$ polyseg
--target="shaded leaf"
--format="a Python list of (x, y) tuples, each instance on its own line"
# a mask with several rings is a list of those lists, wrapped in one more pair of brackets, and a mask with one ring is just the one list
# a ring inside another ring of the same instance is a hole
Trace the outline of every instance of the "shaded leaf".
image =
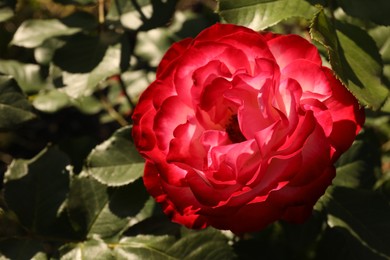
[(255, 30), (261, 30), (271, 26), (283, 20), (293, 17), (302, 17), (310, 20), (316, 11), (316, 8), (307, 1), (303, 0), (245, 0), (241, 1), (231, 0), (219, 0), (219, 5), (218, 14), (227, 22), (246, 26)]
[[(385, 83), (389, 88), (390, 84), (390, 27), (388, 26), (379, 26), (375, 28), (374, 28), (369, 31), (371, 37), (375, 40), (382, 58), (383, 64), (384, 62), (383, 73), (385, 78), (384, 81)], [(390, 112), (390, 97), (388, 97), (387, 101), (382, 108), (382, 111), (389, 112)]]
[(359, 100), (363, 104), (375, 110), (380, 109), (389, 94), (388, 90), (381, 82), (382, 69), (381, 58), (375, 43), (366, 32), (359, 28), (348, 24), (338, 23), (336, 28), (332, 25), (322, 10), (316, 16), (312, 23), (310, 32), (313, 39), (321, 43), (327, 48), (331, 65), (336, 74), (347, 87)]
[(390, 25), (390, 18), (389, 14), (390, 6), (390, 1), (386, 0), (376, 0), (372, 1), (360, 0), (337, 0), (338, 3), (343, 9), (347, 14), (374, 22), (378, 24), (385, 25)]
[(373, 252), (386, 258), (390, 257), (390, 249), (388, 246), (390, 243), (390, 214), (390, 205), (381, 194), (368, 190), (362, 190), (340, 187), (331, 187), (321, 199), (327, 213), (328, 221), (328, 225), (333, 228), (341, 228), (347, 231), (360, 242), (361, 246), (365, 246)]
[(5, 174), (4, 195), (7, 204), (11, 210), (15, 212), (23, 226), (35, 233), (44, 234), (52, 234), (56, 230), (55, 226), (57, 222), (60, 208), (67, 195), (69, 184), (69, 175), (66, 166), (70, 163), (66, 155), (54, 147), (50, 147), (45, 149), (35, 157), (30, 160), (20, 159), (14, 160)]
[(127, 184), (132, 182), (139, 178), (142, 175), (144, 167), (144, 159), (139, 154), (134, 145), (131, 135), (132, 127), (124, 127), (116, 132), (113, 136), (95, 148), (88, 157), (86, 163), (86, 171), (100, 182), (110, 186), (118, 186)]
[(91, 30), (97, 27), (98, 25), (98, 19), (93, 14), (86, 12), (80, 11), (76, 11), (65, 17), (60, 20), (64, 24), (69, 27), (80, 28), (87, 30)]
[(27, 93), (36, 92), (43, 88), (45, 84), (41, 77), (40, 73), (40, 69), (39, 65), (33, 64), (27, 64), (21, 63), (17, 61), (11, 60), (0, 60), (0, 72), (9, 75), (13, 76), (22, 90)]
[(333, 185), (355, 188), (359, 188), (372, 189), (372, 188), (380, 175), (381, 164), (380, 155), (381, 157), (380, 143), (373, 131), (369, 129), (365, 129), (358, 137), (358, 139), (352, 145), (347, 152), (342, 155), (337, 162), (337, 174), (333, 181)]
[(0, 129), (12, 129), (25, 122), (35, 119), (36, 115), (32, 111), (32, 107), (26, 98), (21, 92), (19, 88), (17, 87), (15, 81), (11, 77), (7, 76), (0, 76)]
[(25, 240), (13, 239), (1, 240), (0, 247), (0, 258), (4, 259), (1, 255), (5, 256), (8, 259), (18, 260), (29, 259), (37, 259), (33, 258), (40, 254), (43, 254), (45, 248), (43, 244), (38, 241), (34, 240)]
[[(145, 31), (153, 29), (159, 27), (164, 26), (170, 22), (170, 21), (173, 16), (177, 2), (176, 0), (164, 0), (166, 1), (158, 0), (151, 0), (151, 1), (153, 12), (150, 18), (149, 18), (145, 21), (143, 21), (143, 23), (138, 29), (141, 31)], [(161, 10), (165, 10), (162, 13)]]
[(317, 247), (315, 254), (316, 255), (315, 259), (321, 260), (338, 259), (371, 260), (381, 260), (388, 259), (372, 251), (366, 247), (362, 246), (358, 240), (345, 230), (340, 228), (327, 228), (323, 233)]
[(72, 179), (68, 202), (68, 211), (73, 225), (78, 232), (90, 238), (95, 234), (104, 238), (111, 237), (116, 235), (127, 226), (131, 218), (137, 215), (143, 207), (148, 197), (142, 183), (142, 179), (127, 185), (113, 188), (109, 188), (90, 177), (82, 174), (80, 176), (76, 176)]
[(62, 69), (68, 72), (73, 73), (84, 73), (92, 71), (102, 60), (105, 55), (108, 46), (100, 41), (99, 36), (91, 36), (81, 33), (79, 33), (67, 39), (66, 44), (62, 47), (56, 50), (53, 58), (53, 62)]
[(23, 22), (21, 26), (19, 26), (12, 39), (11, 44), (23, 47), (29, 48), (33, 48), (39, 46), (46, 40), (50, 38), (55, 37), (66, 35), (71, 35), (76, 33), (80, 31), (80, 28), (70, 28), (56, 19), (48, 19), (46, 20), (28, 20)]

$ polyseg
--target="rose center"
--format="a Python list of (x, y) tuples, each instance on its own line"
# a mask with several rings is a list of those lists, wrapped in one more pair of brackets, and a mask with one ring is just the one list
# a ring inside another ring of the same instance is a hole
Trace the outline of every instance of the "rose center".
[(229, 138), (232, 142), (233, 143), (239, 143), (245, 141), (246, 141), (246, 139), (242, 133), (239, 127), (238, 118), (237, 120), (237, 115), (232, 115), (226, 126), (226, 131), (229, 137)]

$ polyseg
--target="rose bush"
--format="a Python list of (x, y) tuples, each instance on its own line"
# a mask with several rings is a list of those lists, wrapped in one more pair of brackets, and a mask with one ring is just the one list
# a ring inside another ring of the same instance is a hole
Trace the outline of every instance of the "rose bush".
[(260, 230), (273, 221), (280, 220), (302, 222), (310, 215), (314, 204), (331, 183), (335, 173), (334, 163), (345, 150), (349, 148), (364, 122), (364, 113), (355, 99), (334, 76), (331, 70), (323, 66), (316, 47), (298, 35), (277, 35), (270, 33), (259, 33), (244, 27), (226, 24), (217, 24), (201, 32), (195, 39), (186, 39), (172, 45), (163, 58), (157, 70), (156, 80), (144, 91), (134, 112), (133, 136), (137, 147), (146, 160), (144, 176), (144, 183), (149, 193), (161, 204), (165, 212), (174, 221), (191, 228), (203, 228), (209, 225), (221, 229), (227, 229), (237, 233)]

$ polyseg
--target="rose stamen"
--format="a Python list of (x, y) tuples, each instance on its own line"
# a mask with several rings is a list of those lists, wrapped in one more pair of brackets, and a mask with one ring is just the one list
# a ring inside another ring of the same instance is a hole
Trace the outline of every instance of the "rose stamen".
[(239, 126), (237, 115), (232, 115), (228, 122), (227, 126), (226, 127), (226, 133), (228, 134), (229, 138), (232, 142), (233, 143), (238, 143), (243, 142), (247, 140), (243, 134), (242, 133)]

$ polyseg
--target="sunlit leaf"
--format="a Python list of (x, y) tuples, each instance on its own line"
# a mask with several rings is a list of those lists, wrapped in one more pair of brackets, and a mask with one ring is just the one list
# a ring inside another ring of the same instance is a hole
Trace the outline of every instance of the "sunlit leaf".
[(120, 45), (116, 45), (108, 48), (102, 61), (89, 73), (73, 73), (63, 72), (63, 83), (66, 85), (61, 90), (68, 95), (73, 98), (78, 98), (91, 95), (98, 86), (99, 82), (100, 82), (108, 77), (119, 73), (120, 71), (119, 65), (120, 61)]
[(42, 44), (46, 40), (50, 38), (55, 37), (74, 34), (81, 30), (78, 28), (70, 28), (65, 25), (58, 20), (54, 19), (48, 19), (46, 20), (28, 20), (23, 23), (18, 29), (15, 33), (11, 43), (18, 46), (29, 48), (33, 48), (38, 46)]
[(124, 237), (115, 245), (114, 249), (115, 259), (148, 259), (152, 260), (163, 259), (170, 259), (172, 260), (176, 258), (166, 253), (170, 246), (174, 243), (175, 239), (170, 236), (158, 236), (144, 235), (140, 235), (135, 237)]
[[(175, 256), (180, 259), (194, 259), (192, 260), (201, 259), (234, 259), (235, 257), (234, 253), (232, 249), (228, 244), (227, 238), (218, 230), (210, 228), (202, 231), (196, 231), (188, 230), (188, 233), (186, 234), (180, 239), (173, 244), (169, 249), (167, 253)], [(183, 228), (185, 232), (187, 230)]]
[(55, 231), (55, 225), (59, 214), (59, 210), (66, 197), (69, 187), (69, 174), (65, 167), (70, 163), (66, 155), (54, 147), (50, 147), (45, 149), (35, 157), (30, 160), (20, 159), (14, 160), (5, 174), (4, 194), (8, 207), (15, 212), (23, 226), (34, 232), (41, 234), (49, 234)]
[[(122, 0), (115, 0), (117, 1), (112, 1), (110, 2), (110, 6), (107, 15), (107, 19), (114, 20), (118, 20), (125, 16), (128, 16), (125, 14), (130, 14), (131, 12), (131, 16), (137, 20), (135, 21), (141, 21), (141, 17), (140, 16), (139, 11), (137, 11), (138, 7), (142, 9), (144, 7), (150, 5), (150, 0), (138, 0), (135, 2), (139, 5), (136, 7), (133, 5), (134, 1)], [(141, 22), (137, 22), (138, 26)], [(137, 28), (129, 27), (135, 29)], [(145, 14), (148, 15), (150, 14)]]
[(139, 154), (134, 145), (131, 135), (132, 127), (125, 127), (117, 131), (110, 139), (109, 139), (95, 148), (88, 157), (86, 163), (86, 171), (100, 182), (110, 186), (115, 186), (124, 185), (132, 182), (137, 179), (142, 175), (144, 166), (144, 159)]
[(148, 259), (152, 260), (167, 259), (216, 259), (234, 259), (234, 254), (231, 247), (227, 244), (227, 240), (219, 231), (208, 229), (207, 230), (199, 231), (183, 237), (177, 241), (171, 236), (163, 236), (141, 235), (133, 237), (123, 237), (114, 247), (114, 251), (116, 259)]
[(311, 37), (325, 46), (328, 50), (330, 62), (336, 74), (347, 87), (359, 100), (363, 104), (375, 110), (379, 110), (389, 95), (389, 90), (381, 83), (382, 69), (381, 58), (375, 43), (366, 32), (359, 28), (349, 24), (338, 23), (336, 28), (331, 24), (323, 11), (319, 11), (311, 26)]
[(88, 240), (84, 242), (76, 243), (71, 243), (67, 244), (60, 248), (61, 260), (73, 260), (96, 259), (103, 259), (105, 260), (114, 259), (109, 247), (106, 243), (97, 237)]
[(8, 7), (4, 7), (0, 8), (0, 22), (3, 22), (13, 17), (14, 13), (12, 9)]
[(26, 98), (21, 92), (19, 88), (17, 87), (15, 81), (11, 77), (7, 76), (0, 76), (0, 128), (5, 129), (11, 129), (21, 124), (36, 118), (36, 115), (32, 111), (32, 107)]
[(37, 109), (44, 112), (51, 113), (55, 112), (62, 108), (66, 107), (70, 103), (70, 99), (69, 98), (65, 93), (61, 92), (56, 89), (52, 89), (52, 90), (40, 92), (34, 99), (33, 102), (33, 106)]
[(45, 84), (42, 79), (40, 72), (40, 67), (35, 64), (26, 64), (13, 60), (0, 60), (0, 72), (9, 75), (13, 76), (22, 90), (27, 93), (36, 92), (43, 88)]
[(307, 1), (303, 0), (245, 0), (241, 1), (231, 0), (219, 0), (219, 7), (218, 12), (223, 19), (227, 22), (246, 26), (255, 30), (261, 30), (271, 26), (283, 20), (293, 17), (302, 17), (310, 20), (316, 11), (316, 8)]

